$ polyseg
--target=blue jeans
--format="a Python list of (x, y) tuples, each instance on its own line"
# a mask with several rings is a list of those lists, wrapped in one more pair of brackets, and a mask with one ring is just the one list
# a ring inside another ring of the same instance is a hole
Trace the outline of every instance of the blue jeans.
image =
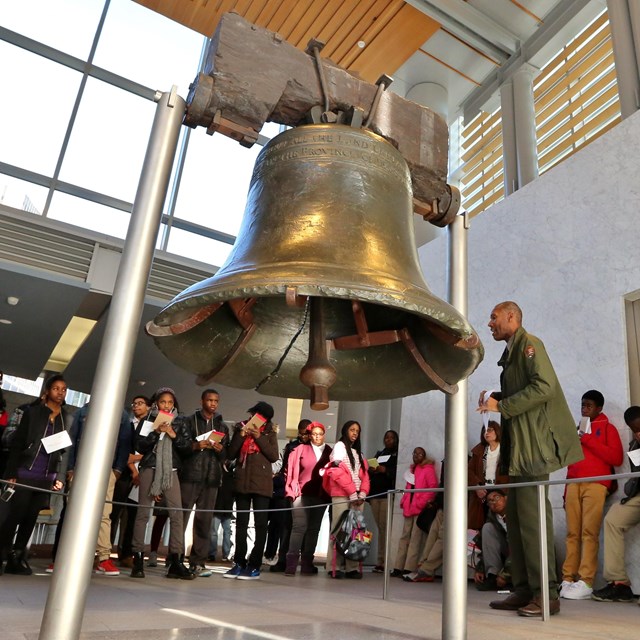
[(216, 556), (218, 543), (218, 531), (221, 525), (223, 533), (222, 540), (222, 558), (229, 558), (231, 549), (231, 526), (232, 516), (228, 515), (218, 516), (214, 515), (211, 528), (209, 556)]

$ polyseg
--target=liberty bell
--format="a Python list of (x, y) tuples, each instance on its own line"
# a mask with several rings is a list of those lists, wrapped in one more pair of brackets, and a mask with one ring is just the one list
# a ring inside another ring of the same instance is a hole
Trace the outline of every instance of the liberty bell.
[(330, 399), (364, 401), (408, 396), (437, 389), (450, 394), (457, 391), (457, 382), (471, 374), (482, 359), (483, 348), (476, 333), (460, 313), (430, 292), (421, 272), (414, 240), (411, 178), (405, 158), (388, 141), (369, 130), (338, 124), (312, 124), (290, 129), (272, 139), (259, 154), (253, 171), (242, 225), (228, 259), (215, 275), (179, 293), (146, 327), (160, 349), (173, 362), (196, 375), (199, 385), (212, 381), (237, 388), (254, 389), (269, 396), (310, 398), (312, 409), (326, 409)]

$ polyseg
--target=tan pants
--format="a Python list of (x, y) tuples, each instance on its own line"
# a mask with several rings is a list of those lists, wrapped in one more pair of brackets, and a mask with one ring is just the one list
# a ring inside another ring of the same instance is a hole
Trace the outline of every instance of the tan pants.
[(421, 559), (421, 554), (425, 545), (426, 535), (416, 524), (416, 516), (404, 517), (403, 530), (399, 542), (394, 568), (406, 570), (412, 572), (416, 570)]
[(613, 505), (609, 510), (604, 521), (604, 560), (603, 575), (607, 582), (630, 582), (625, 567), (625, 556), (624, 535), (626, 531), (640, 523), (640, 495), (636, 495), (624, 504), (618, 503)]
[(444, 509), (439, 509), (430, 528), (422, 554), (422, 560), (419, 569), (433, 575), (438, 568), (442, 565), (443, 559), (444, 512)]
[(110, 501), (112, 500), (116, 479), (115, 473), (112, 470), (109, 477), (107, 490), (99, 530), (96, 551), (99, 563), (110, 557), (112, 548), (111, 539), (111, 521), (110, 517), (112, 509), (112, 505)]
[(565, 506), (567, 530), (566, 545), (566, 558), (562, 568), (563, 580), (571, 581), (580, 579), (592, 586), (597, 570), (598, 562), (599, 538), (607, 489), (604, 485), (597, 483), (574, 483), (568, 485), (565, 498)]
[(384, 555), (386, 543), (386, 533), (387, 519), (388, 503), (386, 497), (382, 499), (371, 499), (369, 503), (372, 511), (373, 516), (377, 526), (378, 531), (377, 548), (377, 566), (384, 566)]

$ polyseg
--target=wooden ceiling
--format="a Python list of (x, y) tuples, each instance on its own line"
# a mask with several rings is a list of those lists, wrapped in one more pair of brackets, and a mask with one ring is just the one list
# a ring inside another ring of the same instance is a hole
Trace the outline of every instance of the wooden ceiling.
[(303, 51), (311, 38), (316, 38), (326, 43), (321, 55), (341, 66), (356, 73), (369, 82), (375, 82), (383, 73), (392, 74), (402, 65), (440, 28), (440, 24), (401, 0), (141, 0), (135, 0), (140, 4), (208, 37), (212, 36), (222, 15), (232, 10), (253, 23), (277, 33)]

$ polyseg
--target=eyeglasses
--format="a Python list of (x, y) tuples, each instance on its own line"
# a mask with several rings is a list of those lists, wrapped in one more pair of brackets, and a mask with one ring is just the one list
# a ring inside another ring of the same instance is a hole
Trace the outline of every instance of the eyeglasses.
[(141, 401), (136, 401), (132, 402), (131, 406), (133, 407), (135, 406), (142, 405), (146, 405), (146, 403), (145, 402), (140, 400)]

